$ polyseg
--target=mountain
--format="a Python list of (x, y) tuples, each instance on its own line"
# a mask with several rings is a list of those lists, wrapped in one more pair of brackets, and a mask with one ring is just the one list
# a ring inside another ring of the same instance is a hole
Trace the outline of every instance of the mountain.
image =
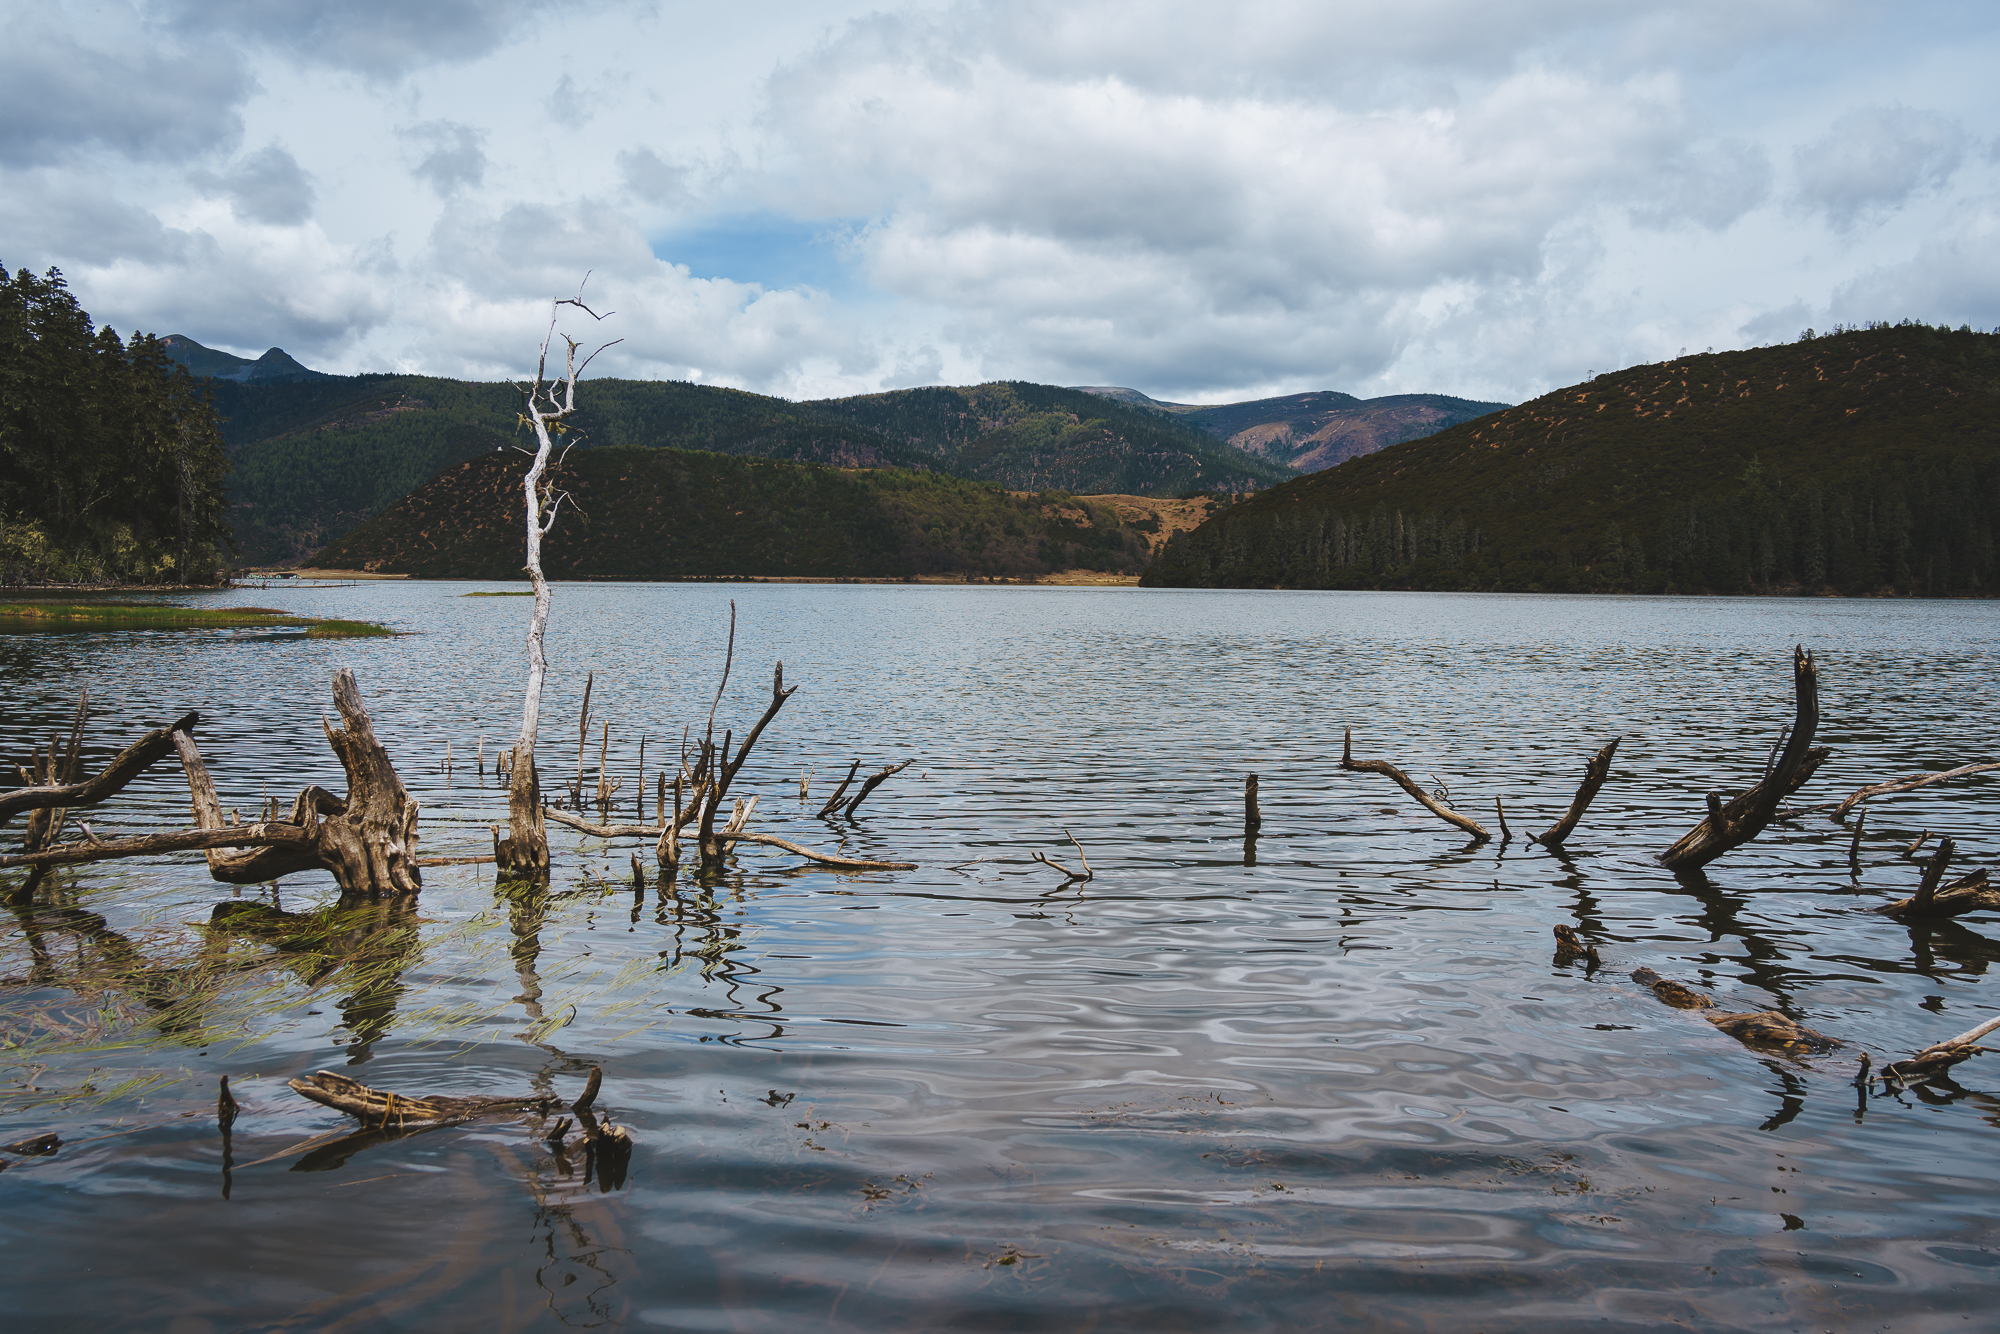
[[(1249, 490), (1285, 479), (1290, 471), (1232, 448), (1199, 429), (1071, 391), (1018, 383), (916, 390), (806, 403), (687, 383), (594, 379), (581, 383), (571, 439), (585, 448), (633, 446), (666, 447), (852, 468), (900, 468), (996, 482), (1008, 489), (1149, 494)], [(232, 462), (231, 513), (241, 558), (254, 564), (300, 559), (367, 521), (452, 464), (522, 441), (518, 391), (508, 384), (474, 384), (428, 377), (374, 375), (274, 382), (211, 380)]]
[(1087, 386), (1078, 391), (1175, 417), (1200, 427), (1238, 449), (1301, 472), (1311, 472), (1504, 409), (1508, 404), (1467, 400), (1441, 395), (1395, 395), (1366, 400), (1335, 391), (1321, 391), (1223, 405), (1190, 405), (1152, 399), (1138, 391), (1123, 387)]
[(1168, 542), (1144, 578), (1154, 586), (1720, 592), (1757, 591), (1995, 595), (2000, 581), (2000, 336), (1905, 323), (1847, 330), (1778, 347), (1689, 357), (1617, 372), (1261, 492)]
[(215, 380), (266, 383), (331, 377), (305, 367), (280, 349), (273, 346), (259, 358), (251, 360), (206, 347), (183, 335), (174, 334), (160, 340), (168, 357), (186, 367), (191, 374)]
[[(908, 577), (943, 574), (982, 578), (1030, 577), (1076, 568), (1136, 574), (1149, 552), (1144, 529), (1124, 523), (1112, 507), (1058, 492), (1019, 496), (990, 483), (899, 469), (844, 470), (826, 466), (667, 448), (614, 446), (571, 451), (555, 470), (555, 484), (569, 495), (544, 543), (544, 568), (554, 578), (640, 580), (725, 576)], [(524, 511), (521, 483), (526, 461), (510, 452), (488, 452), (453, 466), (315, 556), (314, 566), (435, 577), (522, 578)]]

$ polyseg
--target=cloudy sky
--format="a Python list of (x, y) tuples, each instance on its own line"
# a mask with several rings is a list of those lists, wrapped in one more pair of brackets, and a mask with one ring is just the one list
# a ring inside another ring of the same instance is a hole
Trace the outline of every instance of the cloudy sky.
[(0, 265), (63, 269), (89, 311), (122, 331), (176, 332), (248, 356), (278, 344), (313, 367), (497, 378), (526, 368), (553, 295), (572, 293), (584, 272), (621, 343), (598, 366), (607, 373), (728, 384), (796, 398), (998, 378), (1133, 386), (1159, 397), (1206, 403), (1318, 388), (1521, 399), (1600, 371), (1697, 349), (1791, 340), (1803, 326), (1902, 317), (2000, 326), (2000, 7), (1985, 3), (1848, 4), (1845, 0), (1238, 0), (1010, 0), (871, 5), (847, 0), (625, 3), (620, 0), (0, 0)]

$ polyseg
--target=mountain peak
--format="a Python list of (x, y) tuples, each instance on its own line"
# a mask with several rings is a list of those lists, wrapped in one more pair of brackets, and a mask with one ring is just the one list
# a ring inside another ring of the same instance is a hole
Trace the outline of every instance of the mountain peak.
[(240, 382), (274, 382), (326, 378), (326, 374), (306, 367), (279, 348), (273, 346), (255, 361), (207, 347), (184, 335), (172, 334), (161, 340), (167, 355), (199, 377)]

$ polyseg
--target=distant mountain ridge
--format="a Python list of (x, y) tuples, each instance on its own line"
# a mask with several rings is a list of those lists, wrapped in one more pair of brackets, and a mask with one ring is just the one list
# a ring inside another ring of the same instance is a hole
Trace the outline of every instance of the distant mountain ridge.
[(1143, 578), (1154, 586), (1433, 589), (1497, 591), (1822, 593), (1981, 596), (2000, 595), (2000, 336), (1906, 322), (1845, 330), (1780, 346), (1684, 357), (1605, 374), (1506, 410), (1266, 490), (1167, 541)]
[(198, 377), (242, 383), (276, 383), (301, 380), (336, 378), (306, 367), (277, 347), (270, 348), (259, 358), (252, 360), (207, 347), (184, 335), (174, 334), (160, 340), (167, 355)]
[(1318, 391), (1222, 405), (1193, 405), (1157, 400), (1129, 387), (1079, 386), (1079, 391), (1192, 422), (1236, 448), (1300, 472), (1314, 472), (1404, 441), (1419, 438), (1507, 408), (1509, 404), (1426, 394), (1394, 395), (1365, 400), (1337, 391)]

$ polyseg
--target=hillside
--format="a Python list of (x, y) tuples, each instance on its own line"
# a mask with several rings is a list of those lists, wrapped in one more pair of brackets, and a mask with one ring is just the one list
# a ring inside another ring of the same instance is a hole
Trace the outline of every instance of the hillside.
[(1115, 387), (1084, 387), (1080, 391), (1162, 413), (1200, 427), (1236, 448), (1300, 472), (1317, 471), (1400, 442), (1421, 437), (1506, 408), (1508, 404), (1468, 400), (1441, 395), (1395, 395), (1366, 400), (1335, 391), (1321, 391), (1221, 405), (1190, 405), (1153, 400), (1135, 390)]
[(1144, 577), (1147, 585), (1618, 591), (1779, 591), (1991, 595), (2000, 591), (2000, 336), (1905, 324), (1831, 334), (1777, 347), (1690, 357), (1615, 373), (1262, 492), (1168, 543)]
[[(1290, 471), (1231, 449), (1196, 429), (1061, 389), (1021, 384), (902, 391), (804, 404), (730, 389), (681, 383), (597, 379), (580, 386), (576, 437), (586, 448), (667, 447), (844, 467), (915, 469), (997, 482), (1008, 488), (1172, 494), (1192, 490), (1246, 490), (1284, 479)], [(255, 563), (296, 560), (349, 532), (447, 467), (518, 440), (518, 395), (512, 387), (415, 376), (362, 376), (279, 383), (210, 381), (233, 462), (231, 515), (243, 560)]]
[[(996, 485), (907, 470), (860, 471), (679, 449), (615, 446), (571, 451), (555, 480), (571, 497), (544, 544), (544, 563), (551, 578), (645, 580), (724, 576), (898, 577), (943, 574), (1014, 578), (1078, 568), (1134, 573), (1144, 565), (1148, 549), (1144, 530), (1124, 524), (1112, 508), (1053, 492), (1031, 497), (1009, 493)], [(485, 453), (448, 469), (411, 495), (317, 554), (314, 565), (431, 577), (520, 578), (525, 517), (520, 487), (526, 461), (510, 451)]]

